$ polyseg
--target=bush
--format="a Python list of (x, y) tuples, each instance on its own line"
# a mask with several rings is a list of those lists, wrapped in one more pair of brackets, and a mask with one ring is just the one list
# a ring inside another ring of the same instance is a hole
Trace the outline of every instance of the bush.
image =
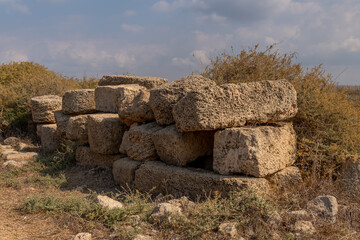
[(31, 117), (30, 104), (30, 99), (35, 96), (52, 94), (61, 96), (65, 92), (72, 89), (87, 88), (95, 88), (97, 85), (97, 80), (93, 78), (89, 79), (85, 77), (83, 79), (69, 78), (56, 73), (39, 64), (31, 62), (12, 62), (8, 64), (2, 64), (0, 67), (0, 134), (7, 130), (12, 130), (16, 129), (20, 131), (26, 131), (28, 121)]
[(356, 103), (349, 98), (345, 91), (341, 90), (333, 81), (331, 75), (325, 73), (321, 65), (305, 70), (300, 63), (293, 63), (296, 58), (296, 54), (281, 54), (273, 45), (264, 50), (260, 50), (258, 44), (250, 48), (241, 50), (239, 54), (235, 54), (233, 48), (230, 53), (225, 51), (213, 59), (202, 74), (220, 84), (227, 83), (235, 83), (265, 80), (287, 79), (294, 85), (298, 95), (298, 112), (293, 121), (298, 140), (297, 160), (296, 164), (302, 169), (303, 174), (307, 176), (311, 175), (319, 178), (328, 177), (335, 177), (342, 163), (350, 156), (356, 157), (360, 150), (360, 110)]

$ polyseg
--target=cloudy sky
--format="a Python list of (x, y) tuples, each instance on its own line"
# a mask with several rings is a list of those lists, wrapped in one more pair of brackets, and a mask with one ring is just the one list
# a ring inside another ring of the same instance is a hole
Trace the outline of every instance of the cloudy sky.
[(342, 84), (360, 85), (360, 0), (354, 0), (239, 0), (134, 0), (128, 1), (108, 0), (0, 0), (0, 62), (5, 63), (12, 61), (33, 61), (44, 65), (50, 69), (68, 76), (81, 77), (85, 75), (99, 77), (105, 74), (130, 74), (166, 77), (171, 81), (198, 71), (209, 62), (209, 58), (216, 56), (219, 52), (232, 46), (236, 49), (246, 48), (257, 43), (263, 48), (276, 42), (281, 52), (297, 52), (299, 61), (305, 66), (323, 64), (326, 71), (334, 75), (335, 80)]

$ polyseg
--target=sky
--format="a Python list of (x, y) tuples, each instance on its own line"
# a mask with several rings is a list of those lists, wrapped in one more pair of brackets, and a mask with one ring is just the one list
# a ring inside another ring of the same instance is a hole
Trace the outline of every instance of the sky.
[(224, 50), (230, 50), (232, 46), (237, 51), (259, 44), (262, 49), (277, 42), (277, 48), (283, 53), (297, 53), (297, 61), (305, 67), (323, 64), (324, 69), (334, 77), (335, 81), (345, 85), (360, 85), (360, 0), (320, 0), (316, 1), (296, 0), (133, 0), (129, 1), (109, 0), (0, 0), (0, 63), (8, 63), (12, 61), (31, 61), (39, 63), (54, 71), (70, 77), (101, 77), (107, 74), (132, 74), (142, 76), (166, 77), (171, 81), (191, 74), (201, 72), (211, 59)]

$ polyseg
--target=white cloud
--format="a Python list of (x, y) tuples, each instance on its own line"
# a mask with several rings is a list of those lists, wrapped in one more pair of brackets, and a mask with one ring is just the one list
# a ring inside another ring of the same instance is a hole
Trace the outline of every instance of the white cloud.
[(191, 58), (185, 58), (177, 57), (173, 57), (171, 61), (174, 66), (190, 66), (194, 65), (194, 62), (189, 59)]
[(121, 27), (123, 30), (135, 33), (139, 32), (143, 30), (143, 27), (139, 25), (131, 24), (122, 24)]
[(126, 10), (123, 14), (123, 16), (127, 17), (131, 17), (136, 15), (137, 14), (136, 11), (132, 10)]
[(8, 4), (8, 5), (12, 11), (13, 10), (18, 11), (26, 14), (30, 13), (30, 11), (28, 7), (19, 0), (0, 0), (0, 3)]
[(4, 52), (3, 51), (0, 55), (1, 57), (0, 59), (2, 63), (8, 63), (12, 61), (19, 62), (27, 61), (29, 60), (28, 56), (24, 53), (19, 51), (13, 50), (8, 50)]
[(161, 0), (161, 1), (155, 3), (152, 7), (153, 10), (159, 12), (163, 12), (172, 10), (172, 8), (171, 4), (170, 4), (166, 1), (165, 0)]

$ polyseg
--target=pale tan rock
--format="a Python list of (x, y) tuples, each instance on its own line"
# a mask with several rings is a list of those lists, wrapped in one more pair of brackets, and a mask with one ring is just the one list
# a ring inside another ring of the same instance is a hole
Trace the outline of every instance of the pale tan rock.
[(127, 129), (126, 125), (120, 121), (117, 114), (90, 114), (88, 120), (88, 140), (92, 151), (97, 153), (104, 154), (115, 154), (119, 153), (119, 149), (122, 139), (124, 133)]
[(65, 114), (83, 114), (92, 113), (96, 112), (95, 103), (95, 93), (94, 89), (82, 89), (80, 90), (73, 90), (65, 92), (65, 93), (62, 98), (62, 112)]
[(251, 189), (260, 194), (267, 194), (270, 190), (270, 189), (267, 179), (241, 176), (225, 176), (216, 174), (212, 172), (199, 169), (193, 169), (167, 165), (164, 163), (156, 161), (148, 161), (141, 165), (139, 169), (135, 171), (135, 188), (145, 192), (152, 190), (151, 193), (155, 195), (160, 193), (165, 194), (171, 194), (174, 196), (188, 196), (195, 200), (199, 196), (212, 192), (217, 191), (223, 196), (227, 196), (231, 190), (242, 189)]
[(196, 208), (196, 204), (192, 201), (187, 198), (186, 196), (182, 196), (181, 198), (173, 199), (168, 201), (168, 203), (169, 203), (176, 206), (181, 208), (183, 212), (184, 211), (191, 211), (195, 209)]
[(157, 153), (162, 161), (171, 164), (180, 166), (184, 166), (202, 156), (210, 155), (212, 154), (214, 139), (214, 132), (198, 132), (180, 133), (176, 131), (175, 125), (171, 125), (164, 128), (152, 134), (152, 139), (154, 143)]
[(279, 123), (269, 126), (250, 126), (235, 128), (230, 128), (216, 132), (214, 143), (214, 161), (213, 165), (214, 171), (223, 174), (239, 173), (259, 177), (263, 177), (283, 169), (293, 164), (295, 160), (296, 146), (296, 135), (291, 123)]
[(286, 168), (275, 173), (267, 178), (270, 182), (276, 185), (281, 188), (287, 188), (291, 187), (296, 186), (299, 184), (303, 183), (303, 181), (299, 167), (291, 166), (290, 167), (286, 167)]
[(55, 123), (54, 111), (61, 110), (61, 97), (54, 95), (47, 95), (43, 96), (38, 96), (31, 99), (31, 103), (32, 117), (34, 122), (37, 123)]
[(154, 238), (150, 236), (147, 235), (137, 234), (133, 240), (154, 240)]
[(9, 154), (4, 157), (5, 160), (21, 161), (30, 160), (35, 158), (38, 157), (38, 153), (34, 152), (17, 152), (15, 153)]
[(90, 240), (92, 239), (92, 235), (89, 233), (79, 233), (75, 235), (72, 239), (73, 240)]
[(10, 169), (14, 169), (21, 168), (27, 164), (29, 163), (26, 161), (21, 161), (9, 160), (2, 163), (2, 168)]
[(236, 228), (237, 224), (234, 222), (224, 222), (219, 225), (218, 231), (224, 235), (233, 239), (238, 235), (238, 232)]
[(325, 196), (319, 196), (314, 199), (307, 204), (307, 208), (313, 215), (326, 221), (328, 221), (333, 223), (337, 220), (336, 219), (338, 212), (338, 206), (337, 199), (333, 196), (327, 195), (323, 195)]
[(5, 145), (9, 145), (13, 148), (16, 148), (20, 142), (20, 139), (16, 137), (10, 137), (6, 138), (3, 142)]
[(165, 84), (169, 81), (168, 80), (164, 78), (152, 77), (142, 77), (131, 75), (105, 75), (99, 82), (98, 86), (113, 85), (136, 84), (143, 86), (149, 89), (155, 88)]
[(96, 202), (100, 204), (100, 205), (109, 209), (110, 210), (118, 208), (123, 208), (123, 204), (122, 203), (111, 198), (106, 196), (98, 195), (96, 198)]
[(10, 145), (6, 145), (0, 144), (0, 154), (2, 151), (9, 150), (13, 150), (13, 149)]
[(57, 133), (57, 128), (56, 124), (46, 124), (41, 127), (41, 148), (42, 152), (47, 153), (51, 153), (57, 150), (61, 145), (61, 140), (58, 134)]
[(169, 203), (161, 203), (157, 205), (150, 216), (150, 221), (155, 222), (171, 222), (171, 220), (174, 216), (178, 215), (182, 215), (182, 211), (180, 207), (174, 205)]
[(76, 150), (76, 154), (75, 154), (77, 165), (86, 166), (107, 166), (112, 167), (115, 161), (117, 160), (125, 157), (125, 155), (120, 155), (122, 154), (116, 155), (107, 155), (95, 153), (91, 151), (90, 147), (84, 146), (79, 146)]
[(99, 111), (109, 113), (118, 113), (118, 103), (121, 93), (122, 86), (117, 85), (115, 86), (100, 86), (95, 89), (95, 99), (96, 109)]
[(263, 123), (281, 121), (286, 120), (295, 116), (297, 112), (297, 98), (296, 91), (292, 85), (286, 80), (278, 80), (276, 81), (265, 81), (235, 84), (226, 84), (219, 86), (210, 86), (206, 88), (199, 88), (189, 93), (179, 101), (173, 108), (173, 114), (176, 124), (178, 130), (182, 132), (223, 129), (242, 126), (246, 123)]
[(146, 161), (159, 159), (152, 139), (152, 135), (157, 131), (163, 129), (155, 122), (151, 122), (153, 123), (149, 123), (141, 125), (136, 125), (131, 126), (129, 130), (125, 132), (123, 138), (122, 142), (120, 146), (120, 153), (128, 155), (131, 159), (139, 161)]
[[(54, 112), (55, 118), (56, 119), (57, 131), (58, 135), (63, 138), (66, 139), (66, 130), (69, 119), (71, 117), (70, 115), (66, 115), (60, 110)], [(40, 131), (41, 129), (41, 125), (37, 131), (37, 134), (41, 134)], [(39, 125), (40, 124), (36, 125), (39, 126)]]
[(360, 196), (360, 158), (354, 159), (352, 157), (348, 159), (347, 160), (343, 166), (341, 174), (338, 181), (346, 192), (355, 196), (356, 197)]
[(173, 110), (173, 106), (181, 99), (190, 92), (195, 90), (204, 91), (205, 88), (210, 87), (216, 88), (215, 82), (203, 77), (199, 75), (193, 75), (169, 83), (160, 87), (152, 89), (150, 92), (150, 106), (154, 113), (156, 121), (161, 125), (169, 125), (174, 123), (174, 120), (172, 112)]
[(135, 177), (135, 171), (139, 168), (142, 163), (138, 161), (131, 160), (130, 158), (121, 158), (123, 159), (116, 160), (113, 165), (112, 171), (115, 183), (126, 188), (127, 187), (132, 187), (134, 183)]
[(81, 115), (77, 116), (71, 116), (68, 120), (68, 122), (66, 128), (66, 139), (77, 142), (86, 143), (88, 142), (88, 131), (87, 127), (88, 115)]
[(144, 87), (133, 84), (128, 85), (121, 85), (120, 91), (120, 95), (118, 99), (117, 106), (119, 117), (125, 124), (129, 126), (136, 122), (147, 122), (155, 120), (154, 115), (149, 105), (149, 101), (150, 93), (148, 89)]
[(7, 149), (1, 150), (0, 155), (1, 158), (6, 159), (8, 155), (15, 154), (19, 153), (19, 152), (11, 148), (9, 149)]
[(300, 220), (296, 222), (294, 226), (294, 229), (296, 236), (301, 238), (304, 237), (309, 237), (315, 233), (316, 231), (316, 230), (310, 221), (306, 221)]

